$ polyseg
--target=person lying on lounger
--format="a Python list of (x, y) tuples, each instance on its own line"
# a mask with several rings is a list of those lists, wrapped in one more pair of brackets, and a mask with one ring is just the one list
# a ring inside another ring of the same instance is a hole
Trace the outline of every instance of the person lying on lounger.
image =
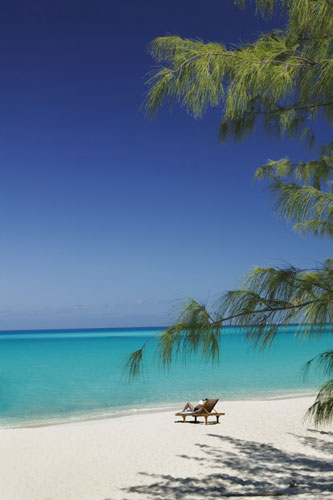
[(206, 401), (206, 398), (202, 400), (195, 406), (190, 402), (187, 402), (184, 407), (183, 412), (188, 411), (196, 411), (203, 407), (204, 401)]

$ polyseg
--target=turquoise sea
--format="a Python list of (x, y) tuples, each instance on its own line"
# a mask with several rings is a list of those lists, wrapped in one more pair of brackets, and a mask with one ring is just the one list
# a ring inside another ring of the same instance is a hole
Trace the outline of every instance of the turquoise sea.
[(307, 360), (332, 347), (332, 337), (327, 334), (306, 340), (295, 334), (296, 328), (289, 327), (288, 333), (280, 333), (270, 350), (261, 352), (253, 348), (245, 339), (244, 332), (231, 328), (221, 337), (221, 362), (219, 366), (213, 367), (195, 356), (184, 366), (181, 361), (175, 363), (168, 372), (161, 369), (154, 360), (154, 339), (148, 345), (147, 356), (148, 362), (142, 379), (130, 383), (123, 375), (124, 363), (127, 355), (141, 346), (145, 339), (158, 333), (158, 328), (34, 331), (0, 332), (0, 426), (14, 426), (58, 422), (87, 418), (97, 418), (105, 416), (120, 415), (125, 412), (140, 412), (154, 408), (179, 407), (187, 400), (196, 401), (205, 397), (217, 397), (223, 400), (272, 398), (312, 394), (324, 380), (319, 374), (312, 374), (307, 380), (303, 380), (302, 367)]

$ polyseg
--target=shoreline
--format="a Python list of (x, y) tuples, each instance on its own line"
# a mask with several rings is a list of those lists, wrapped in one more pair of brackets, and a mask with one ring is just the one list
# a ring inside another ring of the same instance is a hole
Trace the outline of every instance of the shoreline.
[[(201, 420), (198, 424), (184, 423), (171, 410), (125, 416), (121, 418), (111, 418), (29, 428), (0, 429), (0, 465), (2, 473), (0, 495), (2, 500), (101, 500), (157, 500), (163, 498), (170, 500), (214, 500), (228, 496), (241, 498), (247, 496), (291, 495), (307, 500), (332, 498), (333, 472), (332, 468), (333, 432), (328, 428), (315, 429), (311, 421), (304, 421), (304, 414), (315, 399), (309, 396), (294, 398), (219, 402), (216, 409), (226, 413), (217, 425), (212, 418), (208, 426)], [(290, 490), (290, 483), (297, 485)]]
[[(174, 412), (179, 410), (185, 402), (183, 401), (163, 406), (155, 406), (140, 408), (130, 408), (122, 410), (116, 410), (113, 412), (95, 415), (84, 414), (79, 416), (69, 416), (58, 420), (52, 421), (45, 419), (45, 421), (34, 421), (16, 425), (2, 425), (0, 422), (0, 430), (11, 429), (21, 429), (40, 428), (54, 426), (60, 426), (85, 422), (104, 421), (104, 420), (115, 419), (133, 416), (146, 415), (168, 412)], [(311, 391), (311, 392), (291, 394), (287, 393), (283, 395), (275, 396), (260, 397), (256, 398), (252, 397), (239, 399), (220, 399), (219, 404), (230, 403), (277, 401), (284, 400), (288, 400), (308, 398), (315, 398), (316, 392)]]

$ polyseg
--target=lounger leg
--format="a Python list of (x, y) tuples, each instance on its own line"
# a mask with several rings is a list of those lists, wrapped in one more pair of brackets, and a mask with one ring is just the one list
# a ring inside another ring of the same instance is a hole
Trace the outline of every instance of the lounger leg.
[(186, 416), (182, 416), (183, 418), (183, 423), (186, 423)]
[(219, 423), (219, 416), (217, 416), (216, 419), (217, 423)]
[(209, 417), (205, 416), (205, 425), (209, 424), (208, 423), (208, 418)]
[(195, 418), (195, 423), (197, 423), (197, 416), (193, 417)]

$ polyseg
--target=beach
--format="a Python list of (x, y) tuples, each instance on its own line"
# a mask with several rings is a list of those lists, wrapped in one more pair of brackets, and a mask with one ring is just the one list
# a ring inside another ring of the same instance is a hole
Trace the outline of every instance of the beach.
[(267, 494), (291, 495), (309, 499), (331, 497), (333, 493), (333, 433), (330, 427), (316, 429), (312, 423), (302, 420), (306, 410), (314, 400), (310, 397), (287, 399), (218, 402), (217, 409), (226, 413), (217, 426), (213, 421), (210, 425), (184, 423), (170, 411), (156, 412), (105, 419), (36, 427), (0, 429), (1, 463), (0, 500), (96, 500), (193, 499), (254, 496), (266, 498)]

